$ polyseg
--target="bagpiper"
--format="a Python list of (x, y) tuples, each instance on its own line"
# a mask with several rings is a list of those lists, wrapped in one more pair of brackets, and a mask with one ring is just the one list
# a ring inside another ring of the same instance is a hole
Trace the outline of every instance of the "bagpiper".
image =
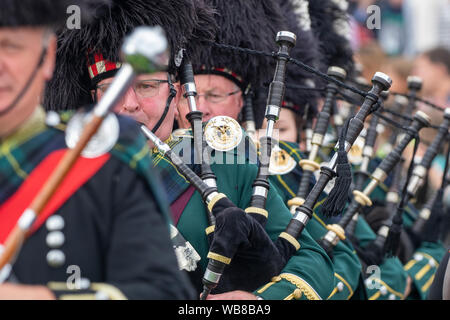
[(66, 9), (73, 4), (83, 11), (83, 22), (89, 9), (84, 7), (84, 2), (39, 0), (27, 1), (4, 0), (0, 15), (0, 255), (2, 263), (0, 273), (0, 299), (193, 299), (193, 291), (188, 279), (179, 271), (168, 229), (168, 205), (161, 190), (159, 177), (151, 167), (148, 146), (134, 122), (122, 117), (109, 115), (95, 136), (94, 148), (87, 147), (82, 155), (74, 160), (66, 175), (39, 210), (33, 208), (44, 189), (50, 185), (49, 178), (55, 176), (55, 168), (62, 168), (61, 161), (74, 151), (68, 147), (76, 141), (77, 129), (70, 131), (65, 125), (66, 115), (45, 111), (41, 104), (46, 82), (52, 78), (57, 52), (56, 29), (65, 28)]

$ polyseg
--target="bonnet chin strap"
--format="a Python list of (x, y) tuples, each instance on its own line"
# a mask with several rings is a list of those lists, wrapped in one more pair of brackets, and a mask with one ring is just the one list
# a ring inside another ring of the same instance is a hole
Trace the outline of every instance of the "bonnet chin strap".
[(12, 110), (17, 104), (29, 88), (31, 84), (34, 80), (37, 73), (37, 72), (43, 64), (45, 56), (46, 56), (48, 48), (48, 44), (45, 44), (41, 52), (38, 62), (36, 66), (32, 72), (25, 85), (10, 105), (5, 109), (0, 111), (0, 117), (3, 116)]
[(159, 120), (156, 124), (151, 131), (154, 133), (157, 131), (165, 119), (169, 110), (170, 105), (174, 97), (176, 96), (177, 92), (171, 80), (170, 74), (168, 72), (167, 76), (170, 93), (166, 101), (166, 105), (164, 111)]

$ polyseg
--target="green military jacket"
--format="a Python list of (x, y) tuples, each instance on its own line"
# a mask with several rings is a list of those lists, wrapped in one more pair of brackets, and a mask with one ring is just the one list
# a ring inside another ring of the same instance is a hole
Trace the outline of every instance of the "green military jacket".
[(420, 247), (415, 251), (413, 257), (404, 265), (404, 269), (409, 275), (413, 281), (413, 288), (409, 298), (412, 299), (419, 299), (426, 300), (427, 298), (430, 287), (434, 279), (439, 264), (446, 252), (446, 251), (441, 243), (427, 242), (422, 242)]
[[(335, 271), (333, 280), (334, 288), (328, 299), (337, 300), (344, 300), (352, 298), (355, 292), (361, 284), (361, 265), (355, 251), (348, 241), (340, 241), (333, 251), (333, 257), (332, 259)], [(279, 144), (280, 148), (293, 158), (297, 164), (293, 170), (285, 174), (279, 175), (273, 175), (269, 178), (278, 190), (285, 203), (296, 196), (302, 172), (301, 168), (298, 164), (301, 159), (304, 158), (299, 149), (297, 144), (288, 142), (280, 141)], [(306, 229), (317, 242), (329, 231), (321, 213), (320, 206), (324, 199), (318, 201), (313, 217), (307, 224)]]
[[(366, 288), (369, 300), (405, 300), (404, 293), (406, 287), (408, 274), (403, 269), (403, 265), (397, 257), (385, 258), (381, 265), (377, 266), (369, 266), (366, 271), (369, 278), (366, 279)], [(356, 227), (354, 236), (358, 239), (360, 247), (364, 248), (372, 241), (376, 239), (376, 235), (362, 216), (360, 214)]]
[[(333, 290), (334, 267), (331, 261), (325, 252), (314, 240), (307, 230), (298, 238), (301, 247), (297, 252), (288, 262), (280, 274), (254, 292), (257, 295), (265, 299), (326, 299)], [(252, 193), (252, 185), (258, 170), (257, 165), (250, 163), (249, 158), (241, 153), (236, 149), (221, 154), (215, 153), (215, 159), (223, 159), (211, 164), (211, 168), (217, 177), (217, 184), (219, 192), (224, 193), (238, 207), (245, 210), (249, 205)], [(206, 209), (199, 193), (195, 191), (189, 198), (179, 217), (178, 221), (174, 220), (177, 228), (184, 237), (195, 249), (201, 257), (196, 272), (198, 281), (203, 275), (208, 261), (207, 257), (209, 246), (205, 230), (208, 226)], [(169, 200), (173, 204), (191, 185), (169, 160), (154, 150), (153, 156), (153, 165), (159, 167)], [(275, 241), (288, 224), (292, 216), (273, 185), (271, 185), (266, 204), (268, 218), (265, 228), (271, 239)], [(168, 144), (173, 148), (179, 150), (193, 142), (188, 133), (183, 139), (170, 138)], [(226, 158), (230, 159), (230, 155), (235, 164), (219, 164)], [(195, 171), (199, 167), (190, 165)], [(246, 136), (245, 141), (249, 140)]]
[[(407, 298), (410, 299), (426, 299), (430, 287), (439, 264), (446, 251), (441, 242), (425, 242), (424, 240), (416, 250), (410, 260), (406, 262), (403, 268), (411, 278), (413, 282), (413, 286), (411, 292)], [(411, 228), (418, 217), (417, 209), (409, 202), (405, 207), (402, 217), (404, 227)], [(389, 189), (390, 180), (387, 180), (386, 183), (380, 183), (371, 194), (371, 199), (376, 200), (384, 200)], [(378, 159), (372, 162), (372, 166), (377, 163), (381, 160)]]

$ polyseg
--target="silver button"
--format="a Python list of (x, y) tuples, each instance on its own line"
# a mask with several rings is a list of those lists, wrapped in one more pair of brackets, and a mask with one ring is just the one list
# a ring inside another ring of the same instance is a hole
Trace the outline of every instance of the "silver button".
[(390, 294), (388, 298), (390, 300), (396, 300), (396, 296), (394, 294)]
[(49, 217), (46, 222), (46, 226), (49, 231), (58, 231), (63, 229), (65, 225), (65, 222), (63, 218), (59, 215), (54, 215), (50, 217)]
[(423, 258), (424, 257), (420, 254), (416, 254), (415, 253), (414, 258), (416, 261), (421, 261)]
[(49, 266), (56, 268), (61, 267), (65, 262), (65, 254), (60, 250), (56, 250), (56, 249), (48, 252), (46, 259)]
[(57, 126), (61, 121), (60, 117), (58, 113), (54, 111), (48, 111), (47, 113), (46, 120), (46, 124), (49, 126)]
[(380, 292), (383, 296), (387, 294), (387, 288), (385, 286), (381, 286), (379, 290)]
[(46, 238), (46, 242), (49, 247), (52, 248), (58, 248), (62, 246), (64, 244), (65, 238), (64, 234), (60, 231), (53, 231), (49, 233), (48, 233)]
[(89, 288), (91, 284), (90, 280), (86, 278), (81, 278), (79, 283), (80, 287), (81, 290), (85, 290), (89, 289)]
[(341, 282), (340, 281), (337, 285), (337, 288), (339, 292), (342, 292), (344, 288), (344, 284)]

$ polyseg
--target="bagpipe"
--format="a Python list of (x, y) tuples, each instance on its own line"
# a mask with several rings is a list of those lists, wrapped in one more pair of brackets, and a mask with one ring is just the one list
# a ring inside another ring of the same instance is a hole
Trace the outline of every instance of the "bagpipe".
[[(265, 202), (269, 186), (267, 179), (273, 129), (273, 124), (277, 120), (284, 92), (284, 82), (287, 60), (290, 48), (295, 44), (295, 35), (286, 31), (282, 31), (277, 34), (276, 42), (279, 46), (279, 56), (273, 82), (270, 86), (266, 114), (269, 125), (267, 132), (267, 136), (263, 138), (261, 144), (268, 152), (262, 157), (256, 178), (253, 185), (254, 190), (249, 207), (245, 211), (236, 207), (225, 195), (218, 192), (214, 174), (207, 162), (202, 157), (200, 177), (173, 152), (168, 145), (163, 142), (152, 132), (142, 125), (142, 130), (164, 156), (166, 156), (199, 192), (207, 208), (210, 226), (206, 231), (210, 241), (210, 249), (207, 256), (209, 261), (202, 280), (204, 287), (201, 297), (202, 301), (214, 289), (218, 292), (222, 292), (239, 289), (251, 291), (265, 283), (273, 276), (279, 274), (286, 261), (279, 254), (277, 249), (264, 229), (265, 221), (267, 214), (265, 210)], [(191, 64), (186, 60), (180, 67), (180, 80), (191, 111), (186, 117), (191, 123), (194, 135), (195, 154), (199, 154), (205, 145), (202, 124), (202, 113), (196, 109), (195, 100), (196, 93), (193, 73)], [(259, 267), (264, 264), (264, 269), (249, 277), (248, 268)]]
[[(398, 253), (398, 247), (401, 230), (401, 215), (407, 202), (416, 195), (418, 188), (422, 185), (432, 161), (441, 149), (443, 143), (448, 137), (449, 122), (448, 117), (448, 110), (444, 110), (444, 120), (439, 127), (431, 126), (439, 131), (433, 141), (427, 149), (424, 156), (419, 164), (413, 168), (413, 158), (411, 161), (406, 178), (401, 176), (403, 159), (401, 154), (411, 140), (415, 139), (415, 149), (413, 153), (414, 157), (418, 142), (418, 131), (422, 128), (430, 125), (426, 115), (420, 111), (412, 119), (407, 116), (402, 116), (404, 126), (413, 120), (411, 126), (406, 128), (393, 121), (383, 117), (384, 120), (396, 125), (388, 143), (391, 147), (398, 140), (397, 146), (389, 153), (371, 175), (369, 182), (363, 190), (362, 186), (365, 181), (361, 178), (357, 181), (352, 200), (341, 220), (336, 224), (328, 226), (330, 230), (321, 241), (321, 245), (330, 253), (339, 240), (345, 239), (346, 236), (354, 240), (353, 236), (358, 218), (358, 214), (362, 208), (373, 206), (370, 195), (378, 184), (384, 181), (389, 174), (393, 177), (389, 191), (386, 196), (386, 205), (385, 210), (370, 213), (371, 222), (378, 221), (376, 239), (362, 250), (356, 243), (356, 251), (365, 264), (380, 264), (386, 254), (390, 255)], [(417, 91), (421, 88), (421, 80), (416, 77), (408, 77), (408, 84), (410, 91), (406, 99), (404, 95), (396, 95), (395, 100), (396, 111), (391, 112), (395, 115), (401, 116), (400, 112), (414, 109)], [(417, 238), (424, 228), (424, 223), (430, 215), (430, 209), (439, 197), (436, 191), (422, 210), (422, 215), (425, 219), (419, 217), (412, 228), (406, 230), (410, 237)], [(376, 121), (372, 118), (366, 138), (371, 144), (373, 137), (370, 133)], [(406, 132), (402, 135), (398, 135), (399, 128)], [(367, 158), (361, 167), (366, 168)], [(367, 151), (367, 156), (373, 153)], [(403, 190), (399, 187), (403, 183)], [(421, 241), (415, 241), (416, 245)]]
[[(192, 64), (190, 62), (187, 58), (183, 58), (179, 71), (180, 77), (180, 82), (183, 92), (183, 96), (187, 99), (190, 111), (186, 116), (187, 120), (190, 122), (193, 134), (194, 150), (194, 163), (201, 163), (201, 169), (200, 176), (203, 182), (210, 188), (212, 192), (218, 193), (216, 178), (209, 164), (208, 153), (203, 152), (206, 148), (206, 142), (204, 138), (202, 120), (203, 116), (202, 112), (197, 109), (196, 101), (195, 98), (197, 94), (196, 89)], [(205, 231), (209, 235), (213, 232), (215, 223), (215, 216), (211, 213), (207, 204), (208, 214), (209, 228)], [(205, 200), (207, 198), (201, 197)]]
[(296, 40), (295, 34), (287, 31), (280, 31), (276, 37), (276, 42), (279, 46), (277, 61), (274, 77), (269, 87), (269, 91), (266, 106), (265, 118), (267, 119), (266, 135), (260, 139), (260, 159), (257, 176), (254, 181), (253, 186), (253, 191), (249, 207), (244, 211), (253, 216), (263, 227), (265, 224), (269, 213), (265, 209), (267, 196), (269, 189), (269, 184), (268, 180), (269, 174), (269, 168), (273, 144), (273, 133), (275, 122), (278, 120), (285, 90), (285, 82), (287, 63), (291, 48), (295, 46)]
[[(324, 105), (321, 111), (318, 115), (317, 120), (311, 139), (311, 149), (308, 155), (308, 159), (301, 160), (299, 164), (303, 170), (303, 172), (296, 197), (288, 201), (288, 205), (292, 213), (295, 213), (297, 207), (303, 204), (310, 189), (311, 178), (312, 178), (315, 171), (319, 170), (320, 166), (316, 161), (319, 149), (322, 147), (323, 141), (329, 125), (331, 115), (333, 112), (333, 107), (336, 103), (336, 95), (339, 87), (334, 83), (329, 83), (326, 88), (325, 99)], [(327, 74), (330, 76), (342, 81), (346, 78), (346, 72), (344, 69), (337, 67), (329, 67)]]
[(414, 117), (414, 121), (408, 129), (407, 133), (400, 142), (379, 165), (372, 174), (369, 184), (365, 187), (363, 191), (357, 190), (353, 190), (353, 198), (346, 212), (338, 223), (329, 227), (329, 231), (323, 238), (321, 244), (328, 252), (331, 252), (333, 247), (336, 245), (339, 240), (345, 239), (345, 229), (356, 213), (364, 206), (371, 206), (372, 202), (369, 197), (377, 185), (385, 180), (390, 172), (394, 169), (395, 165), (400, 161), (401, 155), (413, 138), (417, 137), (419, 130), (429, 125), (429, 119), (427, 115), (419, 111)]
[[(301, 234), (309, 220), (312, 218), (314, 207), (329, 181), (338, 176), (335, 186), (342, 189), (331, 192), (328, 199), (331, 210), (335, 213), (341, 210), (342, 203), (337, 203), (338, 207), (332, 200), (340, 197), (343, 188), (345, 194), (349, 186), (348, 179), (352, 182), (348, 166), (342, 166), (342, 159), (348, 151), (364, 127), (364, 122), (367, 116), (373, 111), (372, 107), (376, 104), (382, 91), (388, 90), (391, 84), (391, 80), (387, 75), (377, 72), (372, 80), (373, 85), (371, 90), (366, 95), (363, 103), (357, 114), (347, 122), (341, 133), (341, 137), (338, 143), (338, 151), (333, 156), (331, 160), (320, 168), (320, 175), (315, 185), (306, 198), (303, 204), (297, 207), (292, 219), (284, 232), (280, 236), (278, 241), (285, 242), (284, 238), (293, 239), (297, 239)], [(293, 255), (295, 247), (287, 244), (283, 245), (286, 249), (284, 253), (288, 256)], [(329, 227), (344, 238), (343, 231), (335, 225)], [(348, 170), (342, 171), (343, 168)], [(343, 179), (348, 181), (342, 182)]]

